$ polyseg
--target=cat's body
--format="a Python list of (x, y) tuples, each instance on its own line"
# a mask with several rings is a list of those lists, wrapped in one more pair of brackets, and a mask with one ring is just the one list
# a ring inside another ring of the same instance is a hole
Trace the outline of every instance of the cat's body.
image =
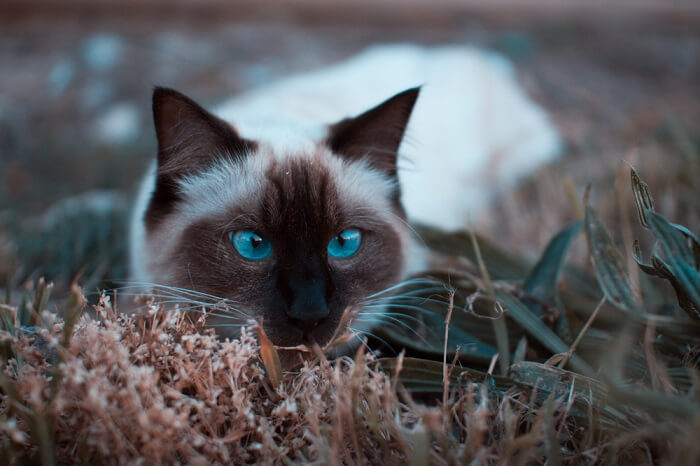
[(466, 228), (468, 215), (475, 222), (496, 195), (512, 188), (519, 179), (555, 157), (559, 151), (559, 137), (544, 111), (531, 100), (518, 83), (516, 74), (509, 62), (499, 55), (464, 46), (448, 46), (428, 48), (412, 45), (374, 46), (342, 63), (287, 79), (231, 99), (214, 111), (226, 121), (234, 122), (240, 133), (257, 140), (264, 139), (279, 145), (293, 147), (323, 138), (325, 125), (353, 115), (357, 115), (405, 89), (421, 87), (420, 97), (416, 103), (399, 150), (399, 177), (403, 204), (411, 221), (449, 230)]
[[(447, 229), (465, 227), (467, 213), (477, 214), (493, 196), (556, 154), (558, 140), (545, 115), (518, 87), (513, 72), (502, 59), (459, 46), (430, 49), (408, 46), (378, 47), (342, 64), (275, 84), (227, 102), (213, 116), (175, 91), (159, 89), (154, 93), (154, 114), (159, 142), (158, 162), (142, 185), (131, 228), (132, 280), (189, 289), (219, 299), (237, 310), (231, 316), (210, 317), (208, 324), (260, 320), (273, 342), (286, 347), (314, 341), (324, 345), (336, 330), (344, 310), (361, 305), (363, 299), (426, 267), (426, 255), (412, 235), (407, 219)], [(367, 111), (395, 93), (390, 100)]]

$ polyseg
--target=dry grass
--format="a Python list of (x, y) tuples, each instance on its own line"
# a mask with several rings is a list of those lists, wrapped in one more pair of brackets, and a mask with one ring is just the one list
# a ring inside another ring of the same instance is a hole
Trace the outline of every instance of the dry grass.
[[(115, 313), (107, 296), (95, 307), (97, 318), (81, 317), (67, 346), (60, 345), (63, 321), (44, 312), (45, 326), (33, 333), (21, 331), (3, 341), (13, 352), (4, 369), (3, 426), (4, 451), (13, 455), (15, 460), (37, 458), (47, 461), (54, 455), (62, 463), (77, 461), (128, 463), (139, 459), (151, 463), (198, 462), (202, 463), (316, 461), (323, 464), (365, 462), (394, 464), (411, 458), (412, 464), (475, 459), (482, 461), (518, 456), (540, 458), (545, 423), (564, 426), (566, 409), (550, 414), (532, 412), (527, 394), (514, 390), (499, 398), (489, 397), (486, 385), (465, 383), (441, 406), (428, 407), (416, 404), (400, 390), (394, 375), (379, 371), (376, 358), (361, 351), (353, 358), (304, 366), (295, 373), (289, 373), (275, 390), (265, 377), (256, 341), (247, 333), (234, 342), (221, 342), (210, 333), (202, 334), (180, 314), (164, 311), (155, 305), (146, 313), (134, 319)], [(51, 423), (48, 436), (36, 436), (36, 429)]]
[[(15, 305), (8, 296), (1, 306), (0, 439), (3, 463), (197, 463), (438, 464), (696, 464), (700, 459), (700, 374), (699, 278), (700, 246), (692, 233), (668, 222), (657, 212), (645, 181), (632, 171), (632, 184), (642, 224), (658, 238), (659, 247), (648, 265), (637, 250), (643, 294), (635, 293), (622, 258), (593, 207), (586, 206), (585, 218), (555, 236), (536, 265), (527, 275), (520, 270), (523, 265), (470, 234), (446, 235), (425, 229), (422, 234), (428, 243), (468, 259), (459, 269), (435, 271), (428, 276), (451, 286), (424, 294), (421, 307), (404, 304), (418, 294), (425, 281), (414, 282), (419, 289), (398, 292), (391, 302), (402, 309), (395, 316), (403, 325), (383, 325), (374, 336), (388, 346), (404, 347), (412, 357), (379, 358), (365, 345), (354, 356), (328, 360), (321, 351), (295, 370), (280, 372), (278, 351), (260, 334), (246, 330), (238, 341), (221, 341), (174, 309), (147, 300), (144, 312), (131, 317), (118, 312), (104, 293), (90, 311), (81, 290), (75, 286), (60, 315), (48, 310), (51, 286), (39, 280)], [(597, 284), (583, 272), (563, 266), (570, 244), (583, 230), (593, 260)], [(664, 301), (663, 281), (650, 281), (646, 275), (656, 275), (673, 284), (675, 303)], [(493, 375), (497, 357), (501, 362), (501, 375)]]
[(52, 463), (166, 463), (317, 462), (321, 464), (381, 463), (452, 464), (465, 462), (511, 464), (560, 460), (573, 463), (584, 463), (638, 460), (649, 464), (656, 454), (667, 458), (692, 446), (693, 425), (671, 420), (639, 431), (602, 427), (593, 408), (579, 419), (570, 393), (552, 394), (541, 404), (533, 390), (515, 385), (503, 392), (492, 383), (477, 383), (466, 377), (453, 384), (446, 402), (429, 406), (418, 403), (397, 383), (401, 362), (394, 372), (382, 372), (374, 357), (361, 351), (353, 359), (325, 360), (284, 375), (283, 381), (275, 390), (265, 376), (256, 341), (246, 332), (239, 341), (221, 342), (210, 333), (203, 334), (180, 314), (164, 311), (156, 305), (136, 319), (115, 313), (107, 296), (95, 308), (97, 318), (81, 316), (69, 341), (61, 345), (64, 321), (45, 311), (42, 326), (33, 332), (23, 331), (3, 337), (3, 345), (12, 352), (3, 369), (2, 436), (4, 460)]

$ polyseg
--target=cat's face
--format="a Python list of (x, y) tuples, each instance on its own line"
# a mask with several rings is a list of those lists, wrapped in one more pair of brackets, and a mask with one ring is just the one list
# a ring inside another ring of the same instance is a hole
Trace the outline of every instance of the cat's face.
[(261, 321), (269, 338), (280, 347), (314, 343), (325, 345), (336, 332), (345, 310), (361, 305), (362, 299), (395, 283), (405, 275), (410, 236), (401, 205), (396, 166), (396, 153), (418, 92), (409, 90), (354, 118), (329, 126), (326, 139), (314, 145), (280, 150), (261, 141), (249, 141), (238, 135), (235, 129), (174, 90), (157, 89), (154, 94), (154, 114), (159, 145), (156, 185), (144, 217), (149, 267), (155, 282), (190, 289), (228, 300), (234, 319), (213, 316), (206, 323), (216, 325), (237, 324), (249, 319)]

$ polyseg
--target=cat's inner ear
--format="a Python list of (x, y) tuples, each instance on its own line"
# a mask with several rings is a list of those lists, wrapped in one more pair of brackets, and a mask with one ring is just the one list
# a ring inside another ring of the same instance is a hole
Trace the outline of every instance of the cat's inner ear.
[(397, 174), (397, 153), (412, 111), (421, 89), (417, 87), (401, 92), (375, 107), (353, 118), (348, 118), (330, 126), (328, 136), (327, 143), (331, 150), (338, 155), (353, 160), (365, 159), (372, 166), (393, 177)]
[(227, 157), (234, 158), (243, 156), (255, 148), (255, 143), (241, 138), (229, 124), (210, 113), (186, 96), (172, 89), (157, 87), (153, 94), (153, 114), (158, 143), (158, 175), (175, 178), (198, 172), (207, 168), (218, 157)]

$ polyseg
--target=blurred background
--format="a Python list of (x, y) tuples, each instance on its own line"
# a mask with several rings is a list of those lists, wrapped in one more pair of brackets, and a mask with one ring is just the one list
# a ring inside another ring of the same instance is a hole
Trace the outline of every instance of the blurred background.
[(126, 220), (132, 195), (156, 147), (150, 112), (150, 95), (154, 84), (175, 87), (210, 107), (233, 95), (298, 71), (306, 71), (344, 59), (373, 43), (469, 44), (497, 51), (512, 60), (528, 93), (548, 110), (566, 143), (564, 156), (501, 200), (479, 230), (501, 248), (525, 258), (536, 258), (550, 237), (578, 215), (577, 204), (586, 185), (591, 184), (592, 199), (613, 231), (630, 236), (636, 223), (625, 160), (635, 166), (646, 179), (663, 215), (697, 232), (700, 223), (700, 3), (695, 0), (619, 0), (612, 2), (581, 0), (450, 0), (258, 1), (222, 0), (1, 0), (0, 5), (0, 289), (11, 280), (12, 288), (43, 275), (55, 281), (59, 290), (75, 278), (92, 290), (126, 277)]

